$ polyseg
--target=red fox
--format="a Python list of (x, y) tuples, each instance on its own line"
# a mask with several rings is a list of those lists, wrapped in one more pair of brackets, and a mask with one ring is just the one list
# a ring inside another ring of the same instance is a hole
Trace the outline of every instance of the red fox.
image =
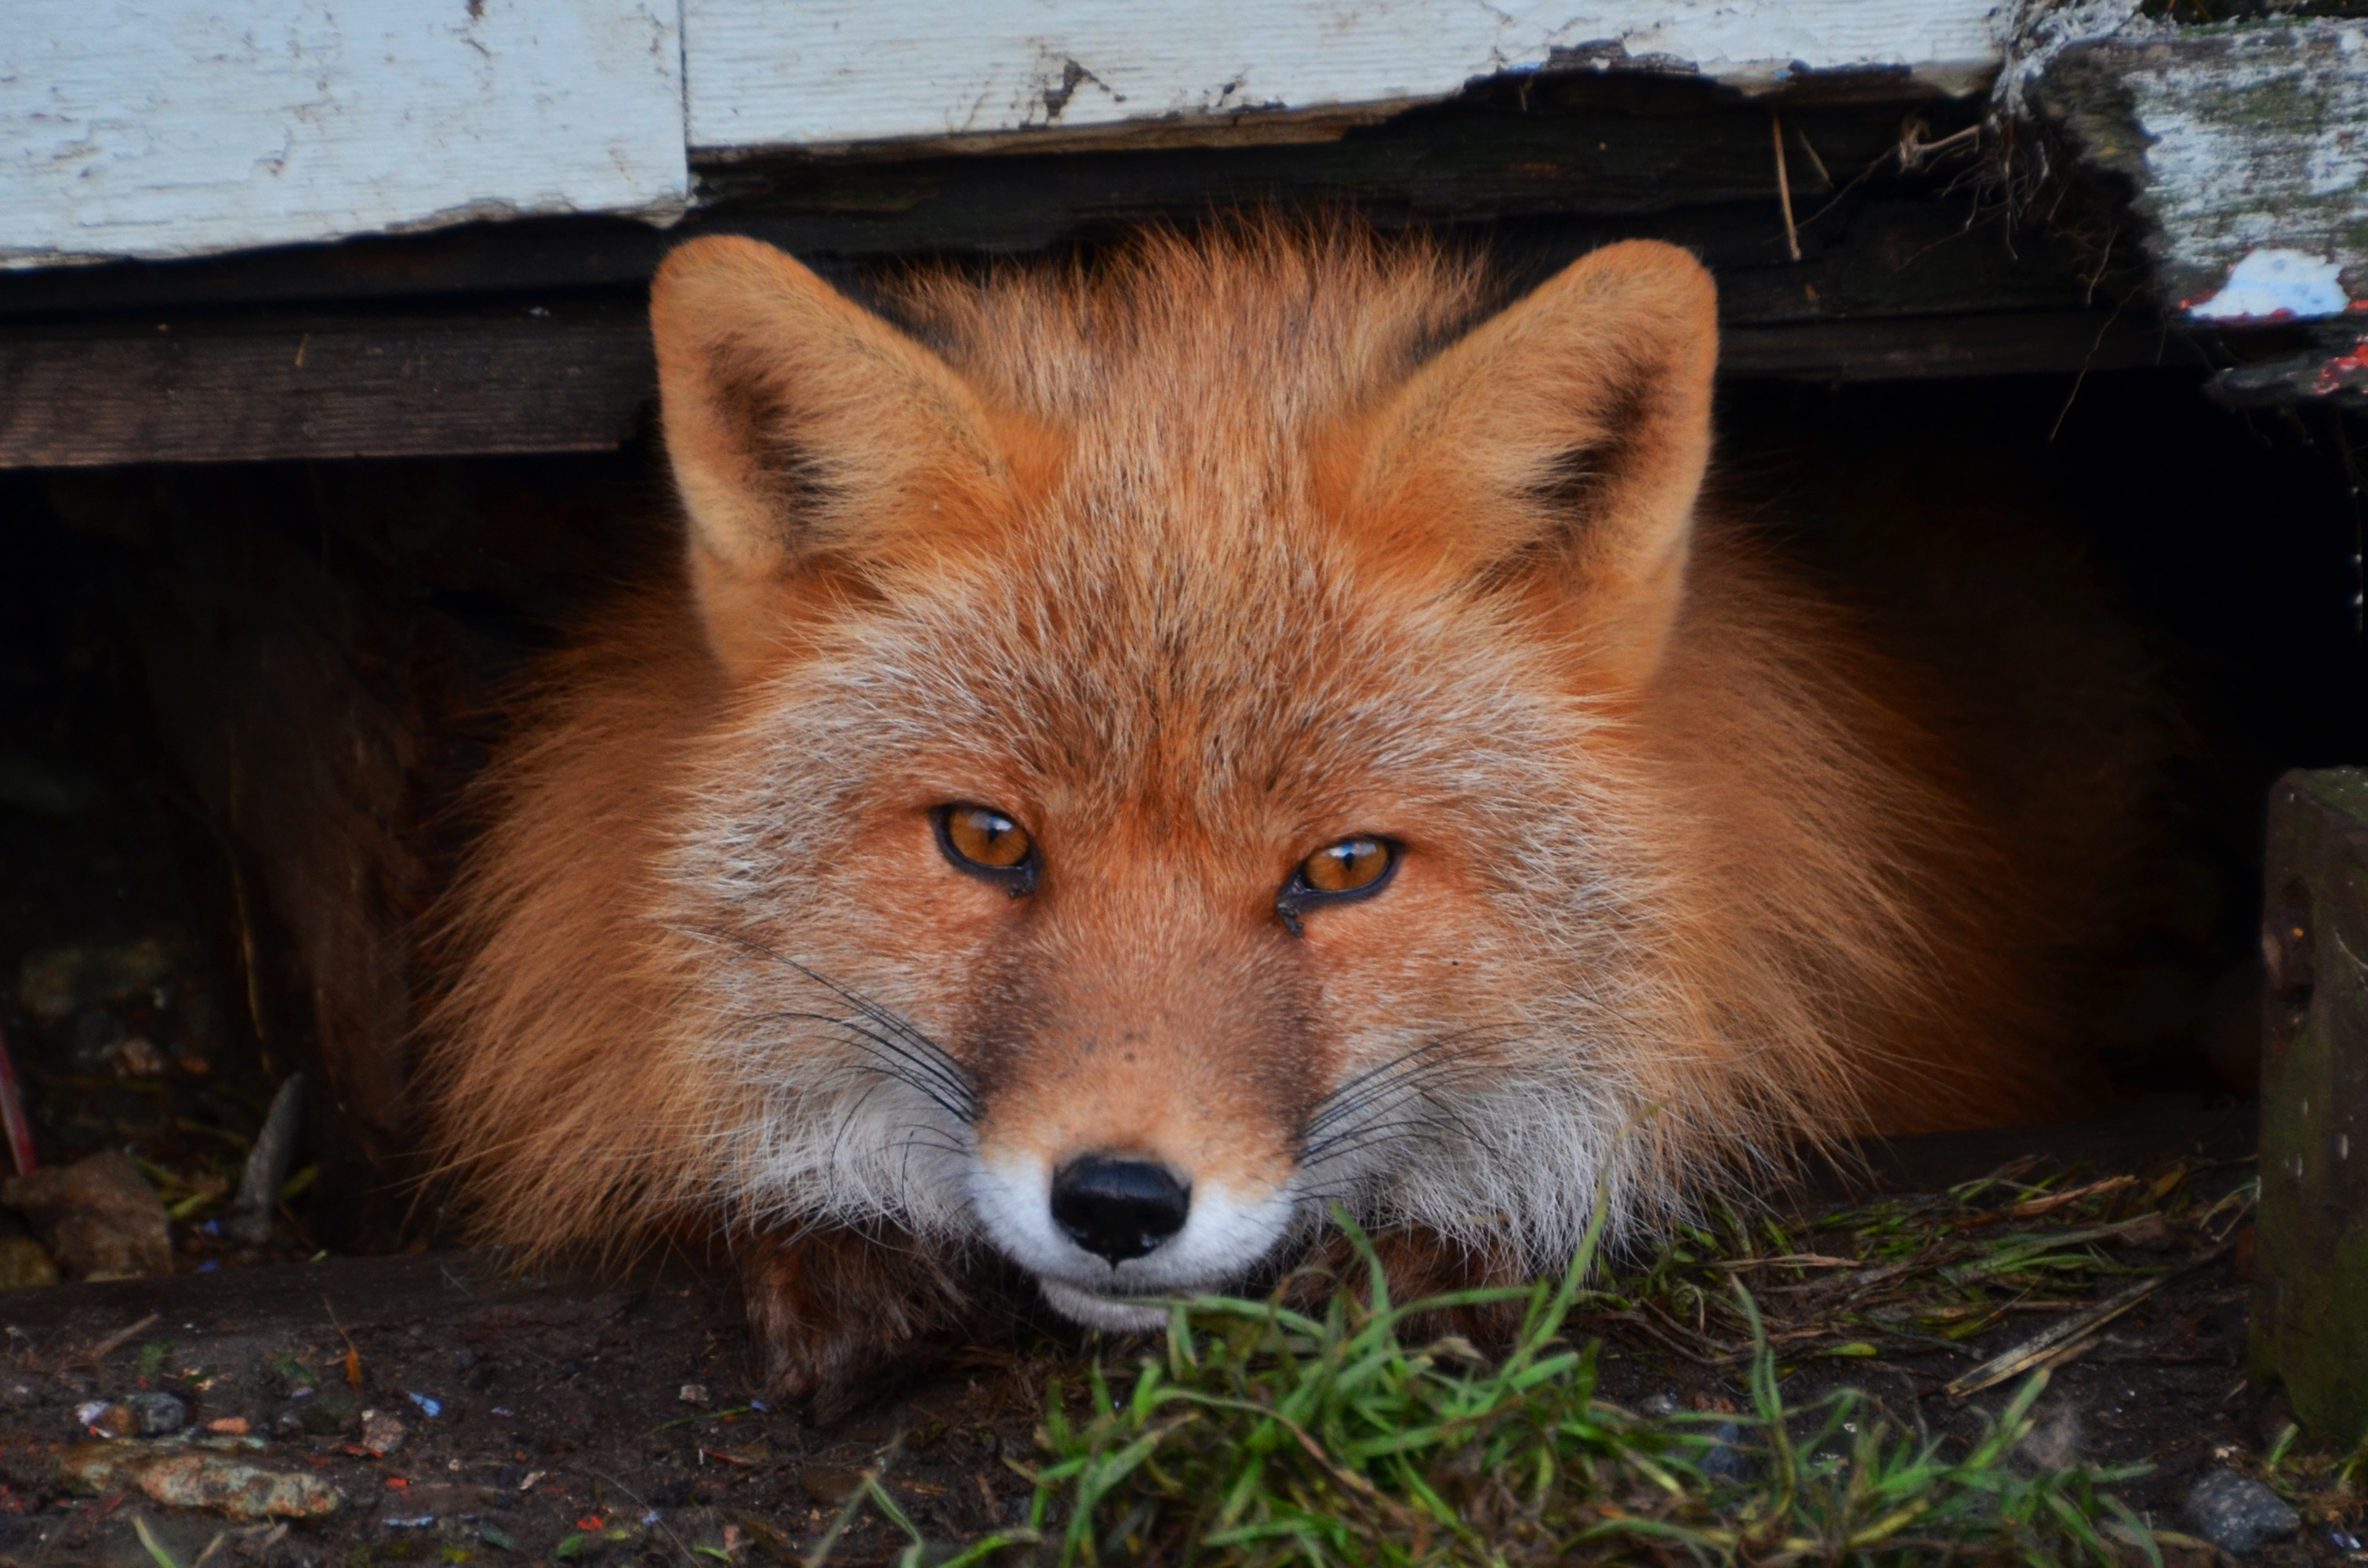
[(651, 297), (666, 443), (683, 515), (680, 577), (650, 587), (549, 670), (489, 793), (489, 824), (454, 893), (430, 1058), (441, 1144), (489, 1235), (537, 1252), (694, 1231), (730, 1246), (780, 1391), (841, 1396), (912, 1343), (960, 1334), (998, 1277), (1024, 1280), (1070, 1320), (1121, 1331), (1165, 1321), (1152, 1299), (1267, 1280), (1324, 1242), (1334, 1203), (1374, 1232), (1410, 1288), (1559, 1267), (1601, 1200), (1626, 1234), (1807, 1142), (2061, 1118), (2078, 1103), (2051, 964), (2097, 862), (2066, 846), (2126, 804), (2100, 788), (2049, 804), (1985, 786), (1963, 703), (1864, 616), (1703, 503), (1718, 335), (1712, 278), (1685, 250), (1640, 241), (1597, 250), (1509, 303), (1486, 266), (1424, 241), (1249, 221), (1199, 238), (1154, 233), (1091, 264), (910, 272), (858, 302), (764, 244), (702, 237), (671, 253)]

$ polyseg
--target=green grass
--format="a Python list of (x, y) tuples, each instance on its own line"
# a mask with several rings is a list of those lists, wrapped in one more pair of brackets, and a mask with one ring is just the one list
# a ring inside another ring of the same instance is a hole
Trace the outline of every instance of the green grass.
[[(1632, 1278), (1593, 1284), (1594, 1235), (1559, 1282), (1392, 1304), (1377, 1264), (1364, 1290), (1338, 1290), (1320, 1318), (1264, 1302), (1214, 1297), (1173, 1304), (1166, 1342), (1120, 1368), (1097, 1362), (1049, 1393), (1029, 1527), (973, 1541), (952, 1557), (928, 1546), (876, 1477), (867, 1479), (809, 1562), (819, 1564), (857, 1512), (871, 1506), (911, 1538), (905, 1563), (1512, 1564), (1599, 1561), (1735, 1563), (2160, 1563), (2155, 1537), (2109, 1490), (2144, 1470), (2043, 1469), (2016, 1455), (2047, 1373), (2025, 1378), (1977, 1441), (1952, 1444), (1896, 1424), (1867, 1394), (1845, 1388), (1789, 1406), (1786, 1360), (1944, 1346), (2034, 1301), (2052, 1306), (2138, 1271), (2100, 1251), (2098, 1243), (2153, 1231), (2202, 1246), (2235, 1222), (2227, 1205), (2168, 1203), (2180, 1184), (2120, 1182), (2059, 1193), (1987, 1182), (1926, 1200), (1837, 1214), (1797, 1237), (1729, 1215), (1719, 1230), (1683, 1233)], [(1647, 1416), (1599, 1396), (1596, 1343), (1571, 1331), (1595, 1322), (1633, 1324), (1695, 1362), (1728, 1365), (1748, 1397), (1736, 1413)], [(1518, 1301), (1522, 1323), (1508, 1354), (1489, 1358), (1455, 1337), (1419, 1342), (1414, 1325), (1441, 1310)], [(1782, 1312), (1765, 1312), (1746, 1277), (1784, 1298)]]

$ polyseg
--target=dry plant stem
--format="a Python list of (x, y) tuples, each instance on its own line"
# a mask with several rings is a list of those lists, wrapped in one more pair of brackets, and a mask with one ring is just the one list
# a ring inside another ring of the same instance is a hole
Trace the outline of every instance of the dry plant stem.
[(0, 1128), (4, 1128), (13, 1167), (17, 1176), (29, 1176), (35, 1171), (37, 1164), (31, 1131), (5, 1033), (0, 1031)]
[(1796, 137), (1820, 180), (1827, 190), (1835, 189), (1836, 183), (1821, 158), (1804, 131), (1796, 131)]
[(1994, 1386), (2026, 1370), (2071, 1358), (2107, 1323), (2127, 1312), (2163, 1285), (2226, 1255), (2234, 1244), (2226, 1242), (2170, 1270), (2141, 1281), (2077, 1314), (2061, 1321), (1947, 1385), (1947, 1393), (1959, 1399)]
[(109, 1354), (134, 1336), (156, 1324), (160, 1315), (153, 1312), (100, 1341), (78, 1359), (85, 1361), (95, 1368)]
[(1770, 110), (1771, 135), (1775, 155), (1776, 176), (1784, 222), (1789, 258), (1796, 263), (1803, 256), (1798, 238), (1798, 230), (1793, 214), (1781, 114)]

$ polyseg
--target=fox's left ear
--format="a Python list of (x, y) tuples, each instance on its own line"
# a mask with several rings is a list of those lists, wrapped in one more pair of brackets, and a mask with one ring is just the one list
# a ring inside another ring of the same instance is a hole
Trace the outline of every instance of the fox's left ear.
[(1591, 253), (1424, 365), (1358, 431), (1348, 506), (1360, 535), (1424, 573), (1442, 570), (1468, 588), (1534, 596), (1541, 612), (1585, 651), (1593, 681), (1613, 687), (1640, 685), (1656, 668), (1682, 598), (1695, 505), (1709, 456), (1711, 400), (1717, 345), (1715, 289), (1706, 269), (1686, 250), (1656, 242), (1626, 242)]

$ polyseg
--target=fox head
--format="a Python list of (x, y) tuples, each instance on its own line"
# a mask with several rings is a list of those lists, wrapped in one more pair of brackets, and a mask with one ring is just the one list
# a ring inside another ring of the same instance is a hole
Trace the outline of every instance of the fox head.
[(1415, 247), (1249, 235), (1199, 244), (1155, 238), (1095, 273), (920, 278), (861, 307), (784, 254), (744, 238), (695, 239), (671, 254), (652, 295), (666, 439), (687, 521), (688, 575), (720, 715), (671, 761), (648, 917), (679, 942), (668, 1072), (693, 1085), (709, 1192), (752, 1222), (880, 1222), (1006, 1254), (1070, 1317), (1113, 1327), (1157, 1320), (1132, 1300), (1238, 1282), (1342, 1205), (1370, 1223), (1417, 1222), (1479, 1244), (1566, 1253), (1600, 1192), (1644, 1179), (1614, 1149), (1648, 1106), (1684, 1107), (1706, 1065), (1666, 1046), (1699, 1038), (1701, 1001), (1669, 981), (1668, 880), (1636, 717), (1666, 687), (1707, 451), (1716, 335), (1713, 283), (1685, 251), (1644, 242), (1600, 249), (1492, 315), (1476, 272)]

